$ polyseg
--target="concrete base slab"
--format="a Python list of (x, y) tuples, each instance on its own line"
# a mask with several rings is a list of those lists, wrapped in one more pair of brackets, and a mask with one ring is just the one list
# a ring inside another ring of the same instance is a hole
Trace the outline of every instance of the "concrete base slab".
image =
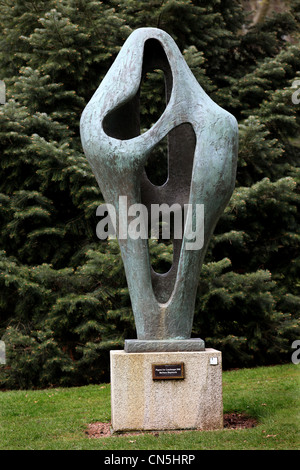
[[(208, 348), (203, 351), (127, 353), (119, 350), (110, 352), (111, 366), (111, 387), (112, 429), (115, 432), (136, 431), (192, 429), (210, 430), (223, 428), (222, 373), (222, 359), (220, 351)], [(184, 378), (154, 378), (153, 370), (163, 366), (171, 372), (177, 368), (175, 367), (183, 364)]]

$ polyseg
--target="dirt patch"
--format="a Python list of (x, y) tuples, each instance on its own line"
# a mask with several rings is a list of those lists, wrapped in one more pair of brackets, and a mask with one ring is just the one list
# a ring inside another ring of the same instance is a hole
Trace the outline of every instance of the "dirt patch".
[(258, 424), (256, 419), (247, 415), (240, 413), (227, 413), (229, 414), (224, 414), (224, 428), (227, 429), (235, 429), (252, 428), (256, 426)]
[(85, 432), (88, 436), (90, 438), (94, 438), (107, 437), (111, 435), (111, 423), (96, 422), (94, 423), (88, 424), (88, 428)]
[[(257, 421), (253, 418), (241, 413), (229, 413), (224, 415), (224, 429), (239, 429), (252, 428), (257, 425)], [(88, 438), (92, 438), (111, 437), (111, 423), (97, 422), (89, 424), (85, 432)], [(133, 432), (129, 433), (121, 433), (122, 436), (135, 435), (144, 434), (141, 432)], [(152, 434), (156, 437), (159, 437), (159, 432), (148, 432), (148, 434)], [(164, 431), (170, 433), (177, 433), (183, 431)]]

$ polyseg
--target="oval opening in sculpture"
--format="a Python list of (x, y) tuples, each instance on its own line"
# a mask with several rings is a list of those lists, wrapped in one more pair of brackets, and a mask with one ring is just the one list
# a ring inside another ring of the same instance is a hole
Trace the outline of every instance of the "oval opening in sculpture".
[(103, 128), (105, 133), (110, 137), (121, 140), (130, 140), (142, 134), (151, 128), (163, 113), (171, 95), (173, 79), (171, 69), (165, 52), (160, 42), (155, 39), (148, 39), (144, 45), (143, 61), (142, 66), (141, 80), (138, 92), (135, 96), (109, 112), (103, 119)]
[[(189, 123), (183, 123), (170, 131), (166, 137), (168, 146), (168, 180), (161, 186), (153, 185), (149, 180), (146, 173), (142, 176), (141, 185), (141, 200), (146, 206), (150, 214), (153, 205), (158, 205), (167, 204), (170, 210), (170, 238), (166, 239), (159, 237), (158, 242), (168, 245), (172, 245), (172, 259), (169, 255), (161, 257), (161, 263), (153, 262), (150, 255), (150, 262), (152, 269), (152, 287), (157, 300), (161, 303), (166, 303), (172, 294), (176, 280), (179, 260), (182, 243), (182, 237), (178, 238), (179, 233), (178, 224), (182, 221), (181, 232), (183, 237), (184, 227), (184, 205), (189, 203), (192, 176), (196, 141), (196, 136), (193, 126)], [(175, 212), (172, 211), (176, 208), (176, 235), (175, 232)], [(166, 217), (163, 222), (166, 223)], [(162, 245), (158, 250), (164, 246)]]
[(159, 142), (152, 151), (148, 157), (145, 167), (145, 170), (147, 177), (152, 184), (156, 186), (162, 186), (168, 181), (169, 173), (168, 145), (168, 136), (167, 136)]

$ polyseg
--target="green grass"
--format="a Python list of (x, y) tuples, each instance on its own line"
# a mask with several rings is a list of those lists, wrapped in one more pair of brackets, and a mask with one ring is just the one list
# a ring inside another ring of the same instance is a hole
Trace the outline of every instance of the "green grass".
[(110, 385), (93, 385), (75, 388), (57, 388), (34, 391), (10, 391), (0, 392), (0, 450), (56, 450), (102, 449), (109, 450), (137, 450), (141, 449), (160, 450), (233, 449), (237, 450), (264, 449), (268, 450), (275, 449), (299, 449), (299, 430), (300, 366), (292, 364), (252, 369), (240, 369), (223, 373), (223, 391), (224, 413), (233, 412), (246, 413), (258, 420), (258, 425), (250, 429), (211, 431), (183, 431), (179, 433), (159, 432), (158, 436), (148, 433), (137, 435), (113, 435), (107, 438), (89, 439), (85, 433), (88, 423), (99, 421), (106, 422), (110, 421)]

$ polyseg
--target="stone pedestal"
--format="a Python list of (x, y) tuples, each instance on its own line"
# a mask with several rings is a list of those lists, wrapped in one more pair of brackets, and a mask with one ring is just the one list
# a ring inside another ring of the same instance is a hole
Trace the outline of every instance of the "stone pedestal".
[[(187, 352), (162, 352), (128, 353), (122, 350), (111, 351), (110, 355), (111, 365), (111, 389), (112, 429), (116, 432), (130, 431), (195, 429), (210, 430), (223, 428), (222, 373), (222, 360), (220, 351), (208, 348), (203, 351)], [(184, 378), (153, 378), (153, 365), (178, 365), (183, 363)]]

